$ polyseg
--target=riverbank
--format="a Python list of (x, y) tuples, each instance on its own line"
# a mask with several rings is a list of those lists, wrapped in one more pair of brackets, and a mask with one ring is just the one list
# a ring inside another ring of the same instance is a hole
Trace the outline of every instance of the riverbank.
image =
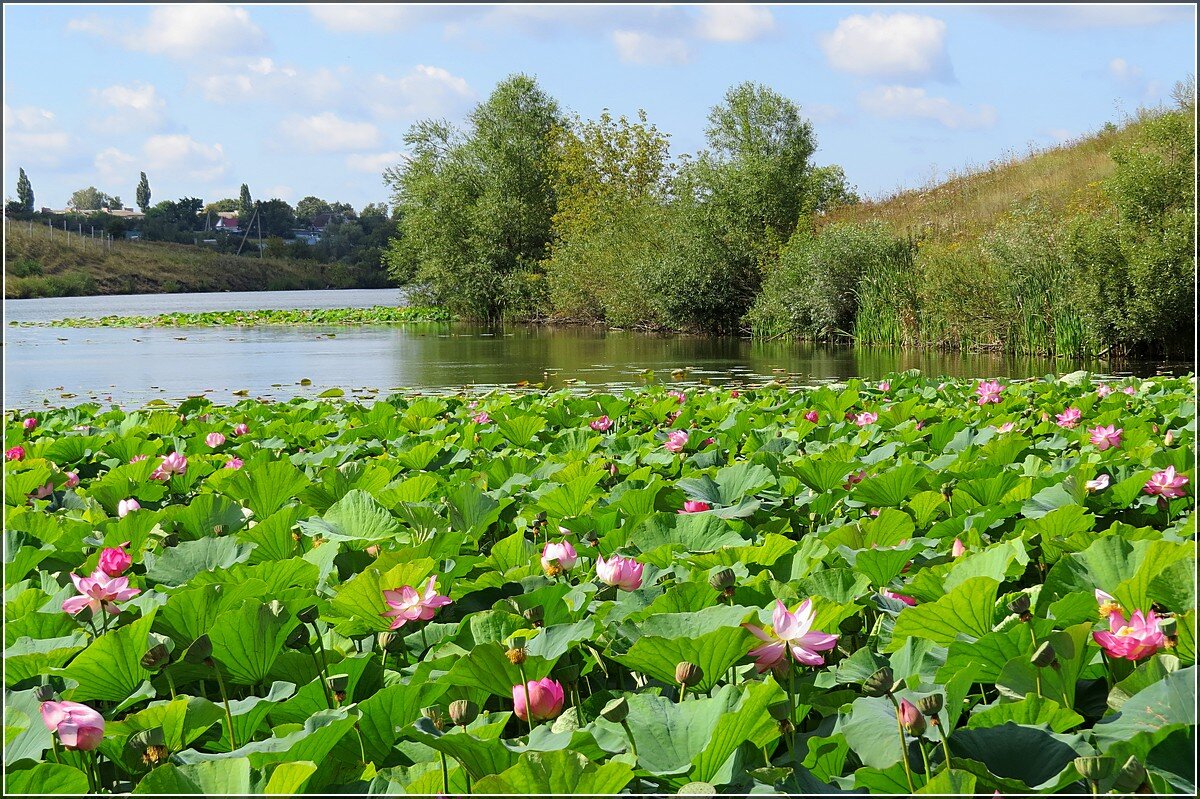
[(454, 317), (444, 309), (419, 306), (375, 306), (364, 308), (316, 308), (240, 310), (166, 313), (149, 316), (131, 316), (75, 317), (44, 321), (10, 321), (10, 326), (83, 328), (102, 327), (204, 327), (285, 325), (306, 326), (339, 326), (390, 325), (429, 322), (454, 322)]

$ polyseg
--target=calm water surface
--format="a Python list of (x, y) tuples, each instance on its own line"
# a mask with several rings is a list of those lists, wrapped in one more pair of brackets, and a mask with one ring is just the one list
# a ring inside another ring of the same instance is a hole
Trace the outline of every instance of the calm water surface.
[[(4, 327), (4, 406), (19, 409), (94, 401), (136, 406), (155, 398), (177, 401), (198, 394), (225, 401), (237, 399), (234, 391), (247, 391), (249, 396), (281, 400), (337, 388), (362, 398), (404, 389), (439, 393), (512, 387), (521, 382), (574, 390), (619, 389), (656, 380), (684, 385), (758, 383), (774, 378), (800, 385), (837, 381), (852, 377), (877, 378), (889, 372), (915, 368), (931, 375), (962, 377), (1031, 377), (1086, 368), (1100, 373), (1149, 375), (1161, 370), (1188, 372), (1189, 365), (1143, 362), (1120, 364), (921, 352), (898, 352), (720, 338), (649, 334), (594, 329), (517, 326), (494, 330), (455, 323), (396, 327), (67, 328)], [(402, 302), (399, 290), (353, 290), (95, 297), (4, 301), (6, 320), (41, 321), (66, 317), (232, 309), (358, 307)]]

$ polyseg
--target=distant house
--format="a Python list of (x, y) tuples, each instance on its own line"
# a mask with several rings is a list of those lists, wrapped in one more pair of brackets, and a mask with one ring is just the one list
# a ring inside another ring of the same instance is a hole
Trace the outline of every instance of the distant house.
[(319, 233), (323, 233), (327, 227), (333, 220), (334, 215), (330, 213), (323, 213), (314, 215), (309, 228)]
[(316, 245), (322, 238), (322, 232), (309, 228), (292, 229), (295, 240), (304, 242), (309, 245)]
[(119, 209), (111, 210), (107, 208), (102, 208), (100, 212), (108, 214), (118, 218), (127, 219), (142, 219), (145, 215), (140, 211), (133, 209)]
[(218, 231), (229, 233), (237, 233), (242, 232), (239, 223), (239, 217), (236, 215), (229, 215), (226, 213), (222, 213), (215, 224), (214, 229)]

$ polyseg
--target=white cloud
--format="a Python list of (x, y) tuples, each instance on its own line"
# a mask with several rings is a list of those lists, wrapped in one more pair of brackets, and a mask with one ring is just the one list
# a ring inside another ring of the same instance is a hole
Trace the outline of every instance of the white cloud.
[(211, 58), (218, 55), (260, 53), (267, 45), (267, 35), (252, 21), (246, 9), (217, 4), (183, 4), (154, 7), (145, 26), (128, 31), (119, 30), (111, 22), (94, 16), (70, 21), (67, 30), (91, 34), (117, 43), (127, 49), (168, 56), (182, 60), (197, 57)]
[(94, 160), (94, 166), (103, 181), (133, 185), (137, 181), (139, 171), (145, 171), (155, 181), (166, 183), (192, 185), (217, 179), (227, 170), (228, 163), (221, 144), (205, 145), (184, 134), (153, 135), (144, 141), (138, 154), (129, 154), (112, 146), (98, 153)]
[(390, 167), (403, 163), (407, 156), (401, 151), (390, 151), (374, 154), (351, 154), (346, 159), (346, 165), (348, 169), (359, 172), (375, 174), (380, 174)]
[(775, 28), (775, 21), (770, 9), (758, 6), (713, 4), (700, 7), (697, 33), (703, 38), (715, 41), (734, 42), (752, 41), (772, 32)]
[(835, 123), (847, 121), (848, 116), (844, 110), (831, 104), (817, 103), (811, 103), (802, 105), (801, 111), (806, 118), (815, 123)]
[(842, 19), (834, 31), (821, 37), (821, 46), (831, 67), (851, 74), (888, 79), (948, 79), (953, 75), (945, 44), (946, 25), (943, 21), (930, 17), (906, 13), (886, 14), (875, 13), (869, 16), (855, 15)]
[(398, 32), (431, 21), (465, 12), (475, 15), (481, 12), (471, 9), (463, 9), (439, 7), (402, 6), (378, 4), (346, 4), (308, 6), (309, 13), (328, 30), (341, 33), (369, 33), (378, 34)]
[(1082, 29), (1111, 27), (1122, 28), (1151, 26), (1170, 23), (1195, 25), (1195, 7), (1181, 5), (1125, 4), (1079, 4), (1063, 5), (1028, 5), (981, 8), (977, 10), (999, 19), (1039, 29)]
[(94, 160), (95, 168), (104, 182), (127, 182), (131, 175), (136, 176), (140, 170), (137, 168), (138, 160), (136, 156), (124, 152), (114, 147), (109, 147), (97, 154)]
[(330, 111), (319, 115), (307, 117), (292, 117), (284, 121), (280, 127), (281, 134), (295, 146), (310, 153), (358, 151), (376, 148), (381, 140), (380, 130), (369, 122), (356, 122), (342, 119)]
[(294, 106), (297, 102), (324, 107), (338, 100), (346, 89), (343, 82), (332, 70), (325, 68), (310, 70), (277, 64), (270, 58), (242, 60), (234, 59), (225, 63), (220, 71), (192, 78), (193, 83), (198, 86), (207, 100), (220, 103), (245, 102), (278, 102)]
[(165, 102), (152, 84), (136, 83), (128, 86), (116, 85), (93, 91), (93, 98), (100, 104), (112, 110), (110, 114), (92, 122), (94, 128), (102, 132), (117, 134), (129, 132), (150, 132), (160, 129), (164, 121)]
[(620, 60), (625, 63), (647, 65), (683, 64), (690, 60), (690, 53), (686, 43), (682, 38), (656, 36), (645, 32), (632, 30), (618, 30), (613, 32), (612, 37)]
[(896, 119), (926, 119), (951, 129), (974, 129), (991, 127), (997, 122), (997, 113), (991, 105), (981, 105), (975, 113), (945, 98), (929, 96), (924, 89), (902, 86), (884, 86), (865, 91), (859, 95), (859, 105), (865, 110), (880, 117)]
[(1109, 63), (1108, 68), (1110, 75), (1119, 81), (1127, 83), (1134, 82), (1140, 82), (1144, 76), (1144, 72), (1141, 68), (1129, 63), (1124, 59), (1119, 57), (1112, 59)]
[(28, 107), (12, 108), (5, 103), (3, 111), (4, 144), (6, 160), (21, 166), (41, 166), (51, 168), (59, 168), (72, 159), (72, 155), (77, 152), (76, 144), (71, 136), (59, 128), (54, 113), (44, 108)]
[(367, 105), (375, 116), (386, 118), (413, 118), (435, 116), (452, 116), (464, 111), (477, 97), (465, 79), (454, 75), (444, 68), (425, 65), (418, 65), (409, 72), (398, 77), (375, 75), (371, 81)]

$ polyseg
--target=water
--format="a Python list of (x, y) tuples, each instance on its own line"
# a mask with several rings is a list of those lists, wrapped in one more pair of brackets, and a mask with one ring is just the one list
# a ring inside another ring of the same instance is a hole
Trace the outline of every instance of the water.
[[(497, 330), (459, 324), (430, 324), (404, 327), (46, 328), (5, 327), (5, 407), (22, 409), (96, 401), (136, 407), (156, 397), (174, 402), (199, 393), (218, 401), (233, 401), (243, 395), (281, 400), (341, 387), (350, 396), (369, 398), (400, 389), (439, 393), (520, 387), (519, 382), (576, 390), (619, 389), (655, 379), (680, 385), (760, 383), (773, 378), (811, 385), (857, 377), (876, 379), (889, 372), (915, 368), (928, 374), (958, 377), (1029, 377), (1087, 368), (1100, 373), (1150, 375), (1159, 370), (1188, 371), (1189, 366), (1143, 362), (1120, 365), (975, 354), (866, 350), (741, 339), (649, 334), (586, 328), (554, 328), (520, 325)], [(35, 321), (76, 316), (232, 309), (348, 307), (398, 303), (402, 295), (397, 290), (360, 290), (95, 297), (4, 301), (6, 319)]]

